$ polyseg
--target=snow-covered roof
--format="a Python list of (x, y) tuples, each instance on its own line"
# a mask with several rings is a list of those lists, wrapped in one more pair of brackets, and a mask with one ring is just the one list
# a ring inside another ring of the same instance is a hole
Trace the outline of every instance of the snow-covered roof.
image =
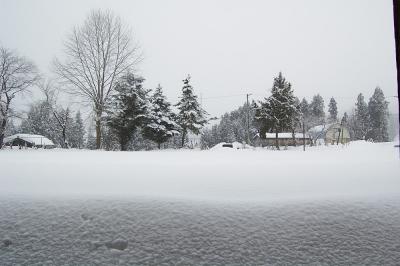
[(324, 138), (328, 130), (333, 127), (341, 127), (340, 123), (332, 123), (328, 124), (320, 125), (310, 128), (308, 131), (308, 132), (313, 139), (315, 139)]
[(308, 130), (309, 133), (320, 133), (328, 130), (331, 126), (335, 124), (335, 123), (331, 124), (327, 124), (319, 125), (313, 127)]
[[(293, 138), (293, 133), (289, 132), (281, 132), (283, 133), (278, 133), (278, 139), (289, 139)], [(276, 137), (276, 133), (266, 133), (265, 136), (267, 139), (271, 139), (271, 138), (275, 139)], [(295, 133), (295, 138), (298, 139), (302, 139), (303, 137), (303, 133)], [(307, 134), (305, 134), (305, 138), (309, 138), (309, 135)]]
[(29, 134), (17, 134), (4, 138), (4, 143), (6, 144), (18, 138), (35, 145), (54, 146), (54, 143), (49, 139), (41, 135)]

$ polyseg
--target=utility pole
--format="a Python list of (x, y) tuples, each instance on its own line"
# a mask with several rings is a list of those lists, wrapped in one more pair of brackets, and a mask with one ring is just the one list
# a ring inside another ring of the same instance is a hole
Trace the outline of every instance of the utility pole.
[(250, 109), (249, 100), (249, 96), (253, 95), (251, 94), (246, 94), (247, 110), (247, 143), (250, 144)]

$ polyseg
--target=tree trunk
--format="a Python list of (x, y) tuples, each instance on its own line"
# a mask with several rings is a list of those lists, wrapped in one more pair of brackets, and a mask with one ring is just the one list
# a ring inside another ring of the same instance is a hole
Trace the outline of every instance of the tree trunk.
[(183, 130), (182, 134), (181, 145), (182, 149), (184, 146), (184, 145), (186, 134)]
[(4, 118), (0, 126), (0, 150), (3, 147), (4, 135), (7, 121), (8, 120)]
[(296, 147), (297, 145), (295, 135), (295, 130), (293, 127), (292, 132), (292, 136), (293, 146)]
[(120, 150), (123, 151), (127, 151), (128, 142), (124, 137), (120, 137), (120, 142), (119, 140), (120, 144)]
[(161, 143), (158, 143), (158, 148), (160, 151), (161, 147)]
[(66, 131), (65, 133), (66, 129), (64, 127), (62, 131), (63, 141), (63, 147), (62, 148), (66, 149), (67, 148), (66, 141)]
[(99, 108), (95, 108), (97, 109), (96, 114), (96, 145), (96, 149), (101, 149), (101, 120), (102, 110)]
[(120, 143), (120, 150), (123, 151), (127, 151), (127, 144), (125, 143)]
[(280, 150), (279, 146), (278, 131), (277, 129), (276, 132), (276, 138), (275, 145), (278, 151), (279, 150)]
[(8, 112), (10, 104), (12, 97), (9, 97), (6, 93), (6, 102), (5, 109), (1, 110), (0, 111), (2, 112), (3, 120), (1, 121), (0, 130), (0, 150), (3, 146), (3, 143), (5, 134), (5, 130), (7, 125)]

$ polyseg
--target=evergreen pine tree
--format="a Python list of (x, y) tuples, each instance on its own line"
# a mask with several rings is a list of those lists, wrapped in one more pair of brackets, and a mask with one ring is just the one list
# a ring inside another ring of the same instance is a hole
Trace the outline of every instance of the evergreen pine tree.
[(299, 117), (300, 113), (299, 107), (296, 103), (296, 99), (294, 95), (290, 83), (286, 81), (281, 72), (280, 72), (278, 76), (274, 78), (273, 86), (271, 90), (271, 94), (264, 102), (260, 102), (260, 106), (257, 111), (255, 119), (259, 122), (260, 128), (260, 133), (267, 132), (276, 132), (276, 148), (279, 149), (278, 133), (287, 130), (293, 130), (293, 121)]
[(96, 149), (96, 140), (95, 133), (94, 120), (92, 120), (89, 125), (88, 131), (85, 148), (88, 149), (92, 150)]
[(328, 107), (329, 116), (328, 118), (328, 122), (331, 123), (336, 122), (338, 120), (337, 115), (338, 115), (337, 104), (336, 100), (332, 97), (330, 100)]
[(149, 106), (147, 97), (148, 91), (143, 88), (142, 84), (144, 80), (142, 77), (138, 77), (131, 73), (128, 73), (118, 80), (115, 87), (115, 93), (111, 98), (107, 111), (108, 115), (107, 124), (116, 135), (120, 144), (120, 149), (124, 151), (128, 149), (128, 144), (136, 130), (144, 124), (147, 118), (147, 114)]
[(349, 121), (349, 119), (347, 113), (348, 112), (345, 112), (341, 120), (341, 125), (343, 126), (347, 126)]
[(165, 142), (170, 138), (175, 135), (179, 134), (178, 127), (174, 120), (174, 115), (171, 110), (170, 105), (166, 98), (163, 94), (162, 88), (159, 84), (154, 93), (150, 99), (150, 102), (152, 105), (149, 111), (148, 120), (143, 130), (144, 137), (156, 142), (159, 149), (161, 148), (161, 144)]
[(189, 132), (198, 135), (200, 131), (208, 122), (206, 118), (207, 114), (200, 106), (197, 99), (198, 97), (194, 93), (192, 86), (189, 84), (190, 80), (190, 75), (185, 79), (183, 81), (184, 85), (182, 89), (182, 95), (179, 102), (175, 105), (178, 109), (178, 113), (176, 118), (177, 122), (181, 129), (181, 146), (183, 147), (187, 136)]
[(325, 122), (324, 102), (323, 98), (318, 94), (314, 96), (310, 105), (311, 125), (309, 126), (314, 126), (324, 124)]
[(368, 131), (369, 127), (369, 121), (368, 106), (364, 99), (364, 95), (360, 93), (357, 98), (356, 107), (354, 111), (354, 116), (352, 126), (352, 130), (354, 133), (354, 138), (358, 140), (362, 140), (366, 138), (365, 137)]
[(233, 120), (229, 113), (227, 113), (222, 116), (220, 124), (218, 126), (219, 136), (220, 134), (219, 138), (221, 141), (222, 142), (226, 142), (231, 143), (237, 141), (234, 130), (234, 127)]
[(389, 141), (388, 130), (388, 103), (385, 99), (383, 92), (378, 86), (374, 92), (374, 93), (370, 99), (368, 104), (368, 108), (370, 121), (370, 129), (367, 135), (366, 139), (371, 139), (376, 142), (385, 142)]
[(57, 131), (58, 126), (53, 113), (53, 108), (51, 102), (44, 100), (46, 101), (42, 101), (36, 102), (31, 105), (26, 118), (22, 120), (20, 127), (20, 133), (36, 134), (44, 136), (48, 138), (53, 141), (57, 145), (62, 145), (62, 139), (59, 134), (61, 132)]
[(72, 124), (69, 140), (71, 147), (80, 149), (83, 148), (84, 144), (84, 140), (85, 130), (83, 122), (80, 111), (78, 111), (75, 116), (75, 118)]

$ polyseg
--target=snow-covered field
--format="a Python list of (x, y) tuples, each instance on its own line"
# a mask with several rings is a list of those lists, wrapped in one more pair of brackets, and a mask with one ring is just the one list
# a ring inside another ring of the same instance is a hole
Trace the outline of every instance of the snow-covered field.
[[(285, 151), (216, 149), (209, 151), (112, 152), (63, 150), (0, 150), (0, 265), (26, 264), (51, 265), (125, 264), (134, 265), (227, 265), (303, 264), (348, 265), (396, 265), (400, 260), (400, 169), (399, 150), (393, 147), (393, 143), (378, 144), (354, 142), (347, 146), (310, 147), (305, 153), (299, 148)], [(113, 249), (111, 242), (117, 240), (128, 247), (123, 250)]]

